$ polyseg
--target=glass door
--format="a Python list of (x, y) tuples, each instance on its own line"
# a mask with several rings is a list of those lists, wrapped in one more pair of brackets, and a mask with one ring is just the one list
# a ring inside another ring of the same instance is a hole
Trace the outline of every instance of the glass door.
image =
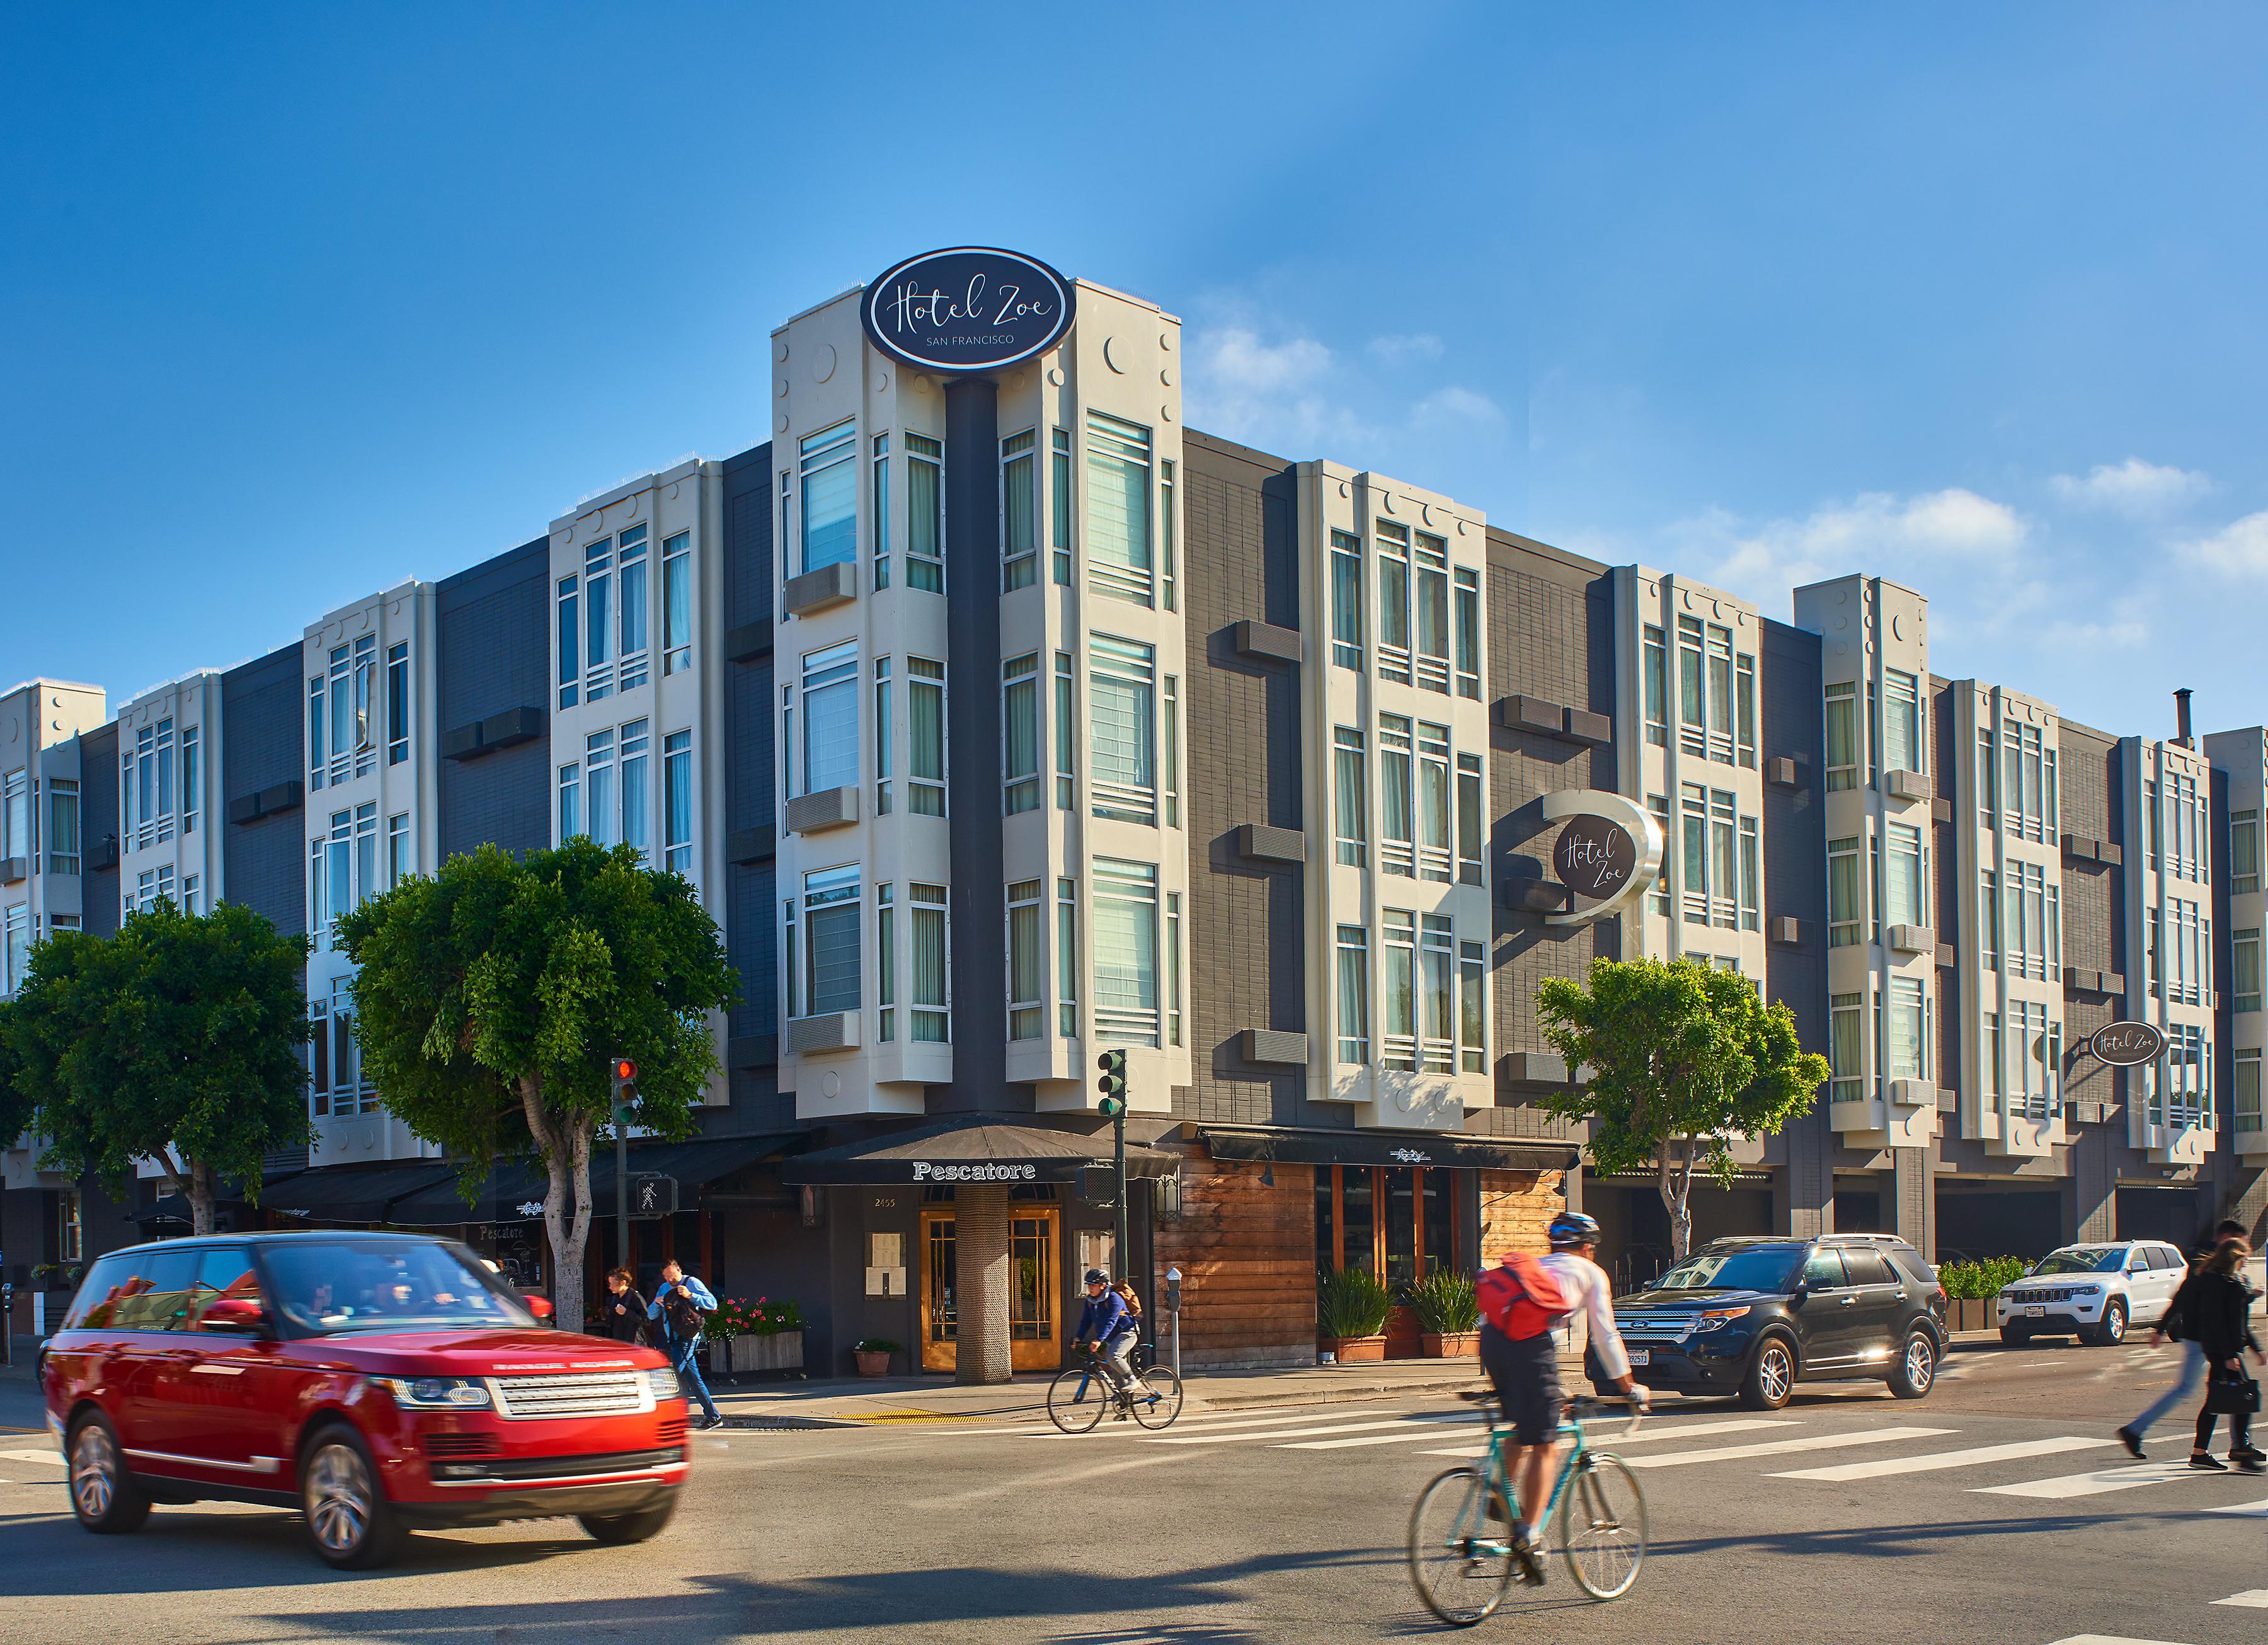
[[(1018, 1371), (1057, 1368), (1062, 1361), (1060, 1212), (1057, 1206), (1017, 1206), (1009, 1224), (1009, 1326), (1012, 1368)], [(957, 1311), (957, 1256), (954, 1208), (941, 1205), (921, 1213), (922, 1277), (920, 1361), (924, 1370), (951, 1372), (956, 1368)]]
[(924, 1370), (951, 1372), (956, 1366), (955, 1243), (954, 1213), (950, 1207), (924, 1210), (921, 1215), (922, 1256), (922, 1338), (919, 1360)]

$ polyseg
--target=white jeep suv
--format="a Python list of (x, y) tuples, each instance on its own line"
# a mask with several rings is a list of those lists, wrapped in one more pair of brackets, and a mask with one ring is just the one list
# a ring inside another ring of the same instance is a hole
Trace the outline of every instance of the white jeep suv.
[(2035, 1264), (2022, 1279), (2004, 1287), (1996, 1297), (1995, 1319), (2004, 1343), (2016, 1346), (2036, 1336), (2073, 1336), (2084, 1342), (2107, 1346), (2122, 1341), (2132, 1326), (2161, 1323), (2187, 1266), (2178, 1249), (2165, 1242), (2138, 1240), (2079, 1243), (2058, 1249)]

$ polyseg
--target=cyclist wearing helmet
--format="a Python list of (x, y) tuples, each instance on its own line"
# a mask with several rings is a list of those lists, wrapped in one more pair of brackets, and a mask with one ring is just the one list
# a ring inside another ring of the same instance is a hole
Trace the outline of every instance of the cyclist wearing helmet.
[[(1108, 1274), (1098, 1268), (1088, 1270), (1084, 1277), (1087, 1300), (1073, 1339), (1075, 1347), (1092, 1347), (1102, 1353), (1105, 1374), (1114, 1385), (1123, 1390), (1134, 1382), (1134, 1376), (1128, 1360), (1138, 1340), (1138, 1327), (1123, 1300), (1110, 1286)], [(1116, 1419), (1123, 1420), (1123, 1410), (1115, 1413)]]
[[(1481, 1357), (1514, 1432), (1516, 1444), (1507, 1469), (1516, 1488), (1514, 1550), (1530, 1582), (1542, 1582), (1542, 1565), (1533, 1548), (1530, 1531), (1542, 1515), (1554, 1475), (1557, 1430), (1565, 1414), (1555, 1330), (1515, 1340), (1484, 1321), (1481, 1333)], [(1594, 1260), (1601, 1233), (1596, 1220), (1572, 1209), (1556, 1215), (1546, 1229), (1550, 1252), (1540, 1260), (1572, 1304), (1571, 1312), (1586, 1316), (1591, 1345), (1607, 1376), (1625, 1394), (1643, 1403), (1648, 1391), (1636, 1383), (1614, 1320), (1609, 1278)]]

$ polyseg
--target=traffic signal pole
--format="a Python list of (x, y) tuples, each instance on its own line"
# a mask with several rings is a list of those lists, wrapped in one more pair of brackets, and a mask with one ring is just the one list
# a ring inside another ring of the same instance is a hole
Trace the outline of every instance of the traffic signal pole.
[(627, 1151), (627, 1131), (630, 1102), (634, 1101), (637, 1065), (626, 1058), (616, 1057), (611, 1060), (610, 1070), (614, 1118), (615, 1123), (617, 1254), (617, 1266), (632, 1267), (630, 1258)]
[(1114, 1118), (1114, 1146), (1116, 1222), (1114, 1254), (1119, 1278), (1123, 1280), (1130, 1275), (1128, 1195), (1128, 1185), (1125, 1160), (1125, 1115), (1123, 1103)]
[(1129, 1276), (1129, 1238), (1128, 1190), (1125, 1163), (1125, 1117), (1127, 1106), (1126, 1054), (1123, 1048), (1102, 1051), (1096, 1062), (1102, 1076), (1098, 1081), (1100, 1111), (1111, 1118), (1114, 1125), (1114, 1204), (1116, 1221), (1113, 1264), (1121, 1280)]

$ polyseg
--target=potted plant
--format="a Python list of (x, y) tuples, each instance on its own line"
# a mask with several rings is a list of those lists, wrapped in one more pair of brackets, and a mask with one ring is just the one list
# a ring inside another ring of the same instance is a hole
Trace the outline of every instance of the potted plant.
[(1333, 1355), (1339, 1363), (1383, 1361), (1385, 1346), (1384, 1326), (1395, 1303), (1392, 1294), (1380, 1279), (1365, 1270), (1348, 1268), (1318, 1273), (1318, 1352)]
[(2003, 1287), (2023, 1276), (2027, 1266), (2021, 1258), (2002, 1256), (1974, 1262), (1948, 1263), (1939, 1269), (1939, 1281), (1948, 1298), (1948, 1329), (1955, 1332), (1993, 1330), (1993, 1300)]
[(799, 1302), (791, 1298), (776, 1304), (762, 1295), (753, 1302), (735, 1299), (731, 1305), (736, 1311), (738, 1331), (733, 1346), (732, 1363), (733, 1371), (792, 1371), (800, 1374), (803, 1367), (805, 1323)]
[(1430, 1273), (1409, 1287), (1408, 1303), (1418, 1322), (1423, 1358), (1470, 1357), (1477, 1354), (1479, 1312), (1475, 1281), (1469, 1276), (1445, 1269)]
[(852, 1351), (860, 1377), (874, 1378), (887, 1376), (891, 1356), (902, 1351), (902, 1346), (887, 1339), (865, 1339), (853, 1345)]
[(703, 1327), (703, 1346), (707, 1351), (709, 1373), (731, 1380), (733, 1360), (733, 1346), (742, 1329), (741, 1310), (737, 1302), (719, 1298), (718, 1305), (706, 1318)]

